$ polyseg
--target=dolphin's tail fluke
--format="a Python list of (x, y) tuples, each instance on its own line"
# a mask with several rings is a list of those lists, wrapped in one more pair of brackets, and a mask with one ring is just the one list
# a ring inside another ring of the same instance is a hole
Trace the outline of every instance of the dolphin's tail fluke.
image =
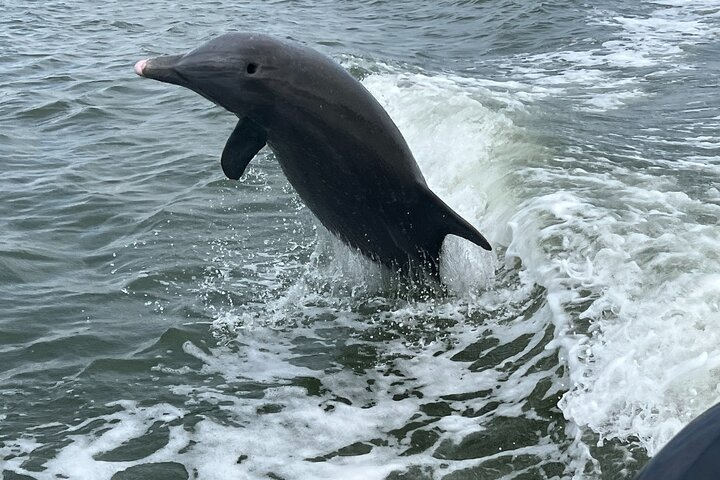
[(434, 198), (434, 202), (436, 209), (436, 216), (435, 221), (440, 224), (437, 229), (444, 239), (445, 235), (450, 234), (461, 237), (470, 241), (486, 250), (492, 250), (491, 245), (479, 231), (454, 211), (438, 197), (434, 193), (430, 192)]

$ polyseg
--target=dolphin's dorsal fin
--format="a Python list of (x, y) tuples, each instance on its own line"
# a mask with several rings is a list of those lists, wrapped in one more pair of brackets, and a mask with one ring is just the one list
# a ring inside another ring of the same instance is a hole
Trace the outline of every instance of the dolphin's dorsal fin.
[(249, 163), (259, 151), (266, 144), (267, 136), (265, 130), (247, 118), (240, 118), (232, 133), (228, 139), (222, 153), (221, 164), (223, 171), (228, 178), (237, 180), (242, 176)]

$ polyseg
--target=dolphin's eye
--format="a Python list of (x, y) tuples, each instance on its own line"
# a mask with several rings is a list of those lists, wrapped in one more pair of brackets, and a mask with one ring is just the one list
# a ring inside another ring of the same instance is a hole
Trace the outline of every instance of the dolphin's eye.
[(251, 63), (248, 63), (246, 69), (247, 73), (252, 75), (253, 74), (257, 72), (258, 66), (256, 63)]

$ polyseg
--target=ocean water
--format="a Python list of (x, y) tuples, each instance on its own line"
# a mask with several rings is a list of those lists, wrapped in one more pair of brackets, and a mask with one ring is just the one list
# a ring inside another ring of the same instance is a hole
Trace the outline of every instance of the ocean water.
[[(5, 1), (0, 5), (0, 479), (326, 479), (629, 479), (684, 425), (720, 399), (720, 5), (714, 0), (562, 2), (476, 1), (418, 2), (246, 1), (169, 2)], [(402, 279), (353, 253), (322, 228), (289, 186), (271, 152), (263, 149), (241, 181), (225, 180), (219, 165), (220, 152), (234, 125), (233, 116), (189, 91), (136, 77), (131, 66), (140, 58), (186, 51), (221, 33), (234, 30), (263, 32), (300, 41), (329, 55), (353, 73), (377, 97), (401, 129), (431, 187), (492, 241), (493, 253), (451, 236), (444, 244), (441, 271), (446, 287)]]

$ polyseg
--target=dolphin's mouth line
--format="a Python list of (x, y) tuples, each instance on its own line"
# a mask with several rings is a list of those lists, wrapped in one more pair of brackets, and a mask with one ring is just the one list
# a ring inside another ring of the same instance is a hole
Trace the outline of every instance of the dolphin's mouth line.
[(174, 68), (171, 68), (172, 72), (179, 78), (188, 86), (192, 85), (188, 77), (187, 77)]
[(174, 70), (178, 77), (183, 81), (185, 86), (211, 102), (217, 106), (224, 108), (223, 106), (214, 99), (200, 87), (195, 84), (191, 83), (189, 79), (180, 73), (176, 70)]
[(222, 106), (212, 98), (205, 92), (199, 87), (191, 82), (189, 78), (184, 75), (176, 68), (172, 68), (173, 73), (183, 82), (185, 86), (189, 88), (216, 105), (222, 107)]

